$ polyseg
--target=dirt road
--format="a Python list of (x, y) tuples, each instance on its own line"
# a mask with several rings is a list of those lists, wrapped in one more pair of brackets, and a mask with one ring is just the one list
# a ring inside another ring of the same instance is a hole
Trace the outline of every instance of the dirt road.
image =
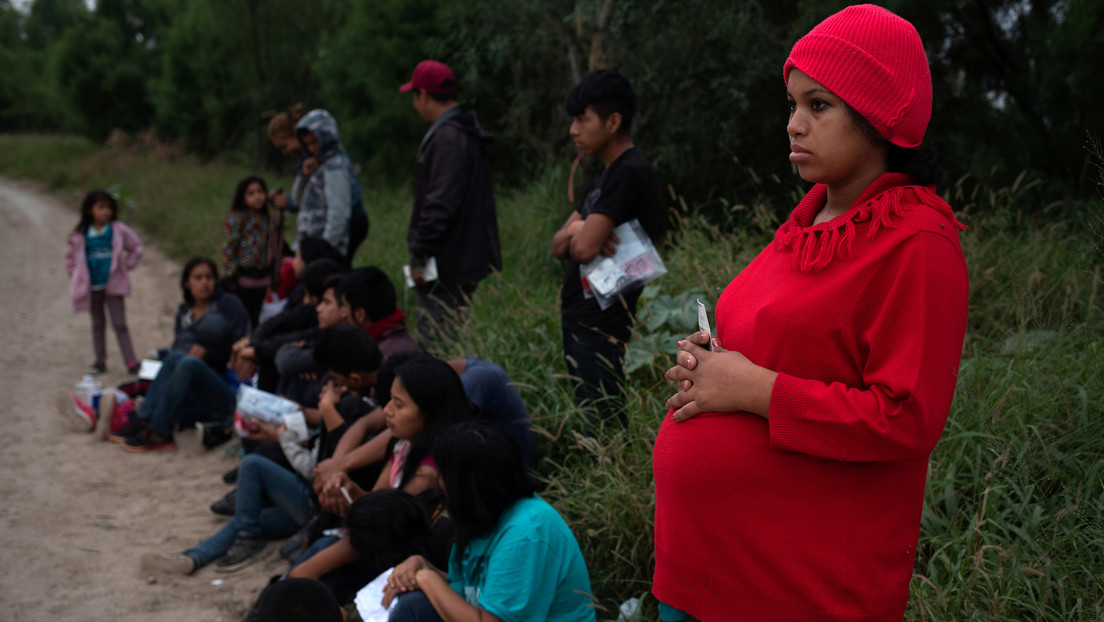
[[(228, 621), (240, 619), (269, 576), (287, 568), (276, 556), (236, 574), (220, 575), (208, 566), (193, 576), (152, 582), (138, 571), (138, 556), (149, 551), (178, 552), (213, 533), (220, 525), (206, 507), (228, 489), (218, 477), (237, 462), (220, 449), (204, 452), (193, 432), (180, 433), (176, 451), (136, 455), (73, 428), (70, 420), (59, 414), (58, 395), (79, 379), (93, 358), (89, 315), (72, 313), (63, 261), (66, 237), (76, 224), (79, 196), (60, 201), (36, 190), (31, 184), (0, 178), (0, 316), (5, 326), (0, 353), (0, 502), (0, 620), (101, 621)], [(171, 341), (173, 312), (180, 301), (179, 266), (163, 257), (145, 236), (145, 256), (131, 276), (133, 295), (126, 300), (129, 327), (139, 356)], [(108, 373), (100, 377), (106, 387), (126, 380), (114, 335), (108, 327)]]

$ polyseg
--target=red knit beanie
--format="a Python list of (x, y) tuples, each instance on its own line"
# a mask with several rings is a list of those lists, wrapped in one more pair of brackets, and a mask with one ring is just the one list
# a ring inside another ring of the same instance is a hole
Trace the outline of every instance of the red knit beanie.
[(920, 36), (910, 22), (881, 7), (866, 4), (849, 7), (827, 18), (796, 43), (784, 65), (784, 78), (788, 84), (789, 71), (795, 67), (842, 99), (872, 124), (883, 138), (900, 147), (913, 148), (920, 146), (931, 115), (932, 93), (930, 70)]

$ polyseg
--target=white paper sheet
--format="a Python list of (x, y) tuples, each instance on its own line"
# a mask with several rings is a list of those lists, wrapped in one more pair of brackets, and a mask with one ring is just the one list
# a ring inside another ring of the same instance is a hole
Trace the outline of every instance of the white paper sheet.
[[(432, 257), (427, 260), (423, 270), (423, 278), (428, 283), (437, 280), (439, 276), (436, 258)], [(403, 271), (407, 287), (412, 289), (416, 285), (412, 278), (409, 264), (403, 266)]]
[(389, 608), (382, 607), (383, 590), (394, 568), (390, 568), (382, 573), (363, 588), (357, 592), (354, 601), (358, 612), (364, 622), (387, 622), (389, 615), (395, 604), (393, 600)]
[(162, 361), (151, 359), (144, 359), (141, 363), (138, 375), (139, 379), (151, 381), (155, 379), (162, 366)]

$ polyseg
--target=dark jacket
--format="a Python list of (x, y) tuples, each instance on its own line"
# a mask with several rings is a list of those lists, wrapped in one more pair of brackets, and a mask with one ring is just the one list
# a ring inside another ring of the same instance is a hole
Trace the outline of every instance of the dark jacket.
[(460, 109), (441, 124), (432, 129), (418, 152), (415, 179), (415, 199), (408, 236), (411, 266), (422, 267), (430, 257), (436, 257), (439, 277), (443, 283), (454, 285), (474, 284), (495, 270), (501, 270), (501, 255), (493, 186), (490, 173), (492, 138), (479, 124), (474, 111)]
[(288, 308), (262, 323), (251, 335), (250, 342), (259, 360), (264, 364), (270, 365), (274, 362), (277, 351), (286, 343), (298, 341), (309, 341), (315, 339), (319, 333), (316, 310), (313, 306), (303, 303), (289, 303)]
[(206, 348), (204, 360), (221, 374), (229, 359), (233, 343), (249, 333), (250, 323), (248, 312), (237, 296), (217, 288), (207, 310), (198, 321), (192, 321), (190, 313), (194, 304), (186, 301), (181, 303), (178, 309), (174, 324), (174, 342), (171, 349), (187, 351), (196, 343)]

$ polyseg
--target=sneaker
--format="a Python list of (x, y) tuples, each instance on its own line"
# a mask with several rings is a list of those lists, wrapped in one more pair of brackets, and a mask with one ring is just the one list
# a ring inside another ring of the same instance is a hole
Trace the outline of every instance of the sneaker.
[(231, 424), (219, 422), (198, 422), (195, 424), (199, 434), (202, 446), (208, 450), (212, 449), (230, 440), (235, 433)]
[(109, 433), (108, 440), (119, 443), (124, 443), (127, 438), (139, 435), (148, 425), (148, 419), (133, 416), (130, 421), (115, 433)]
[(238, 475), (238, 467), (234, 467), (234, 468), (222, 474), (221, 478), (224, 483), (230, 485), (236, 484)]
[(246, 537), (238, 536), (225, 555), (215, 562), (216, 571), (228, 573), (237, 571), (257, 561), (263, 560), (269, 551), (268, 542), (261, 537)]
[(292, 566), (296, 565), (299, 560), (310, 544), (310, 532), (312, 525), (308, 524), (302, 528), (299, 532), (292, 536), (281, 545), (278, 551), (280, 557), (290, 562)]
[(140, 362), (135, 360), (130, 362), (126, 364), (126, 369), (128, 374), (137, 376), (141, 366)]
[(96, 361), (87, 368), (87, 373), (95, 375), (101, 374), (106, 372), (106, 363), (103, 361)]
[(164, 436), (146, 426), (139, 434), (132, 436), (127, 436), (122, 446), (124, 450), (131, 452), (141, 452), (165, 450), (173, 450), (176, 446), (174, 439), (170, 436)]
[(236, 502), (236, 487), (208, 507), (211, 513), (220, 518), (231, 518), (235, 516)]
[(197, 568), (197, 564), (193, 558), (182, 553), (171, 554), (167, 553), (145, 553), (140, 559), (140, 569), (145, 573), (155, 573), (167, 575), (189, 575), (194, 573)]

